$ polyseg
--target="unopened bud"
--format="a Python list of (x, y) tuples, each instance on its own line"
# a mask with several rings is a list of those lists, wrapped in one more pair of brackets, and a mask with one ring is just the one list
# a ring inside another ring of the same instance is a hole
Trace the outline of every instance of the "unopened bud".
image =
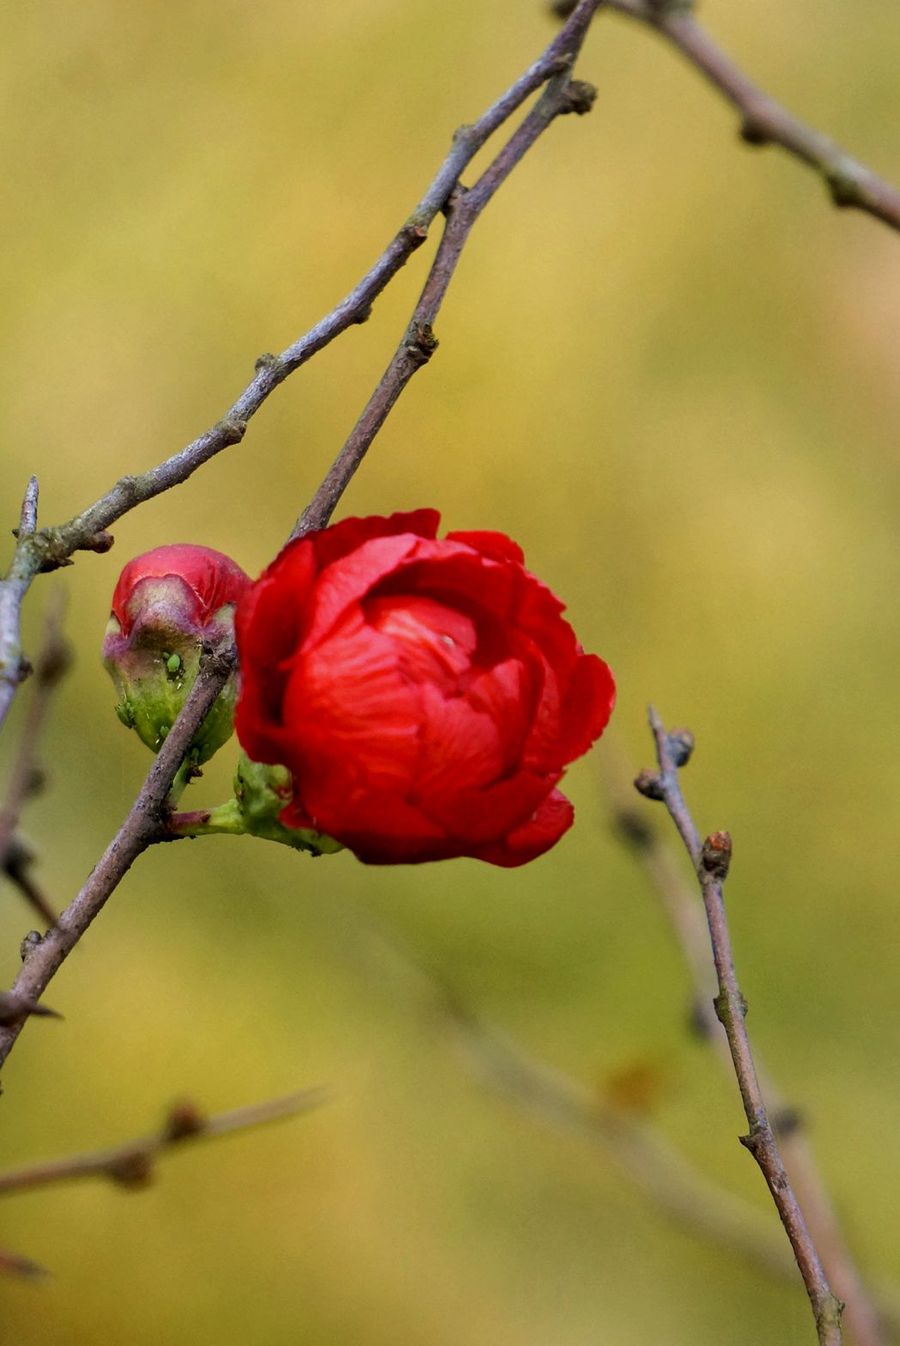
[[(118, 691), (117, 715), (154, 751), (159, 751), (195, 681), (203, 649), (219, 647), (233, 638), (235, 606), (251, 581), (232, 559), (211, 549), (186, 543), (160, 547), (131, 561), (122, 572), (113, 595), (112, 610), (103, 645), (103, 661)], [(236, 686), (233, 674), (198, 730), (188, 750), (200, 762), (206, 761), (231, 736)]]

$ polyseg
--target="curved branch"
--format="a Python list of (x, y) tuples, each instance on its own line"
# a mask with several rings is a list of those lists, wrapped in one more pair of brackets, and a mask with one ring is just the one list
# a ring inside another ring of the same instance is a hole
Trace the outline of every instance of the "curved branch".
[(736, 109), (741, 116), (740, 136), (752, 146), (777, 145), (822, 175), (835, 206), (856, 208), (900, 231), (900, 191), (821, 132), (801, 121), (770, 95), (756, 85), (695, 19), (687, 6), (667, 0), (608, 0), (608, 7), (648, 25), (673, 45)]

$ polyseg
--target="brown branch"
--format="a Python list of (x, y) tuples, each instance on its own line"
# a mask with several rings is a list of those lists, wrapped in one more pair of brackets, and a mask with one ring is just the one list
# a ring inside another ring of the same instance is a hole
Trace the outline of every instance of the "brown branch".
[(677, 764), (684, 748), (667, 733), (657, 713), (651, 707), (649, 719), (656, 746), (659, 774), (643, 772), (636, 783), (642, 794), (663, 800), (697, 871), (709, 929), (718, 986), (714, 1009), (724, 1027), (750, 1133), (740, 1141), (749, 1149), (761, 1169), (789, 1239), (813, 1310), (820, 1346), (841, 1346), (841, 1303), (831, 1291), (816, 1248), (785, 1169), (757, 1075), (745, 1022), (747, 1007), (738, 984), (724, 903), (723, 884), (731, 859), (731, 838), (727, 832), (714, 833), (702, 842), (681, 790)]
[(590, 85), (570, 79), (570, 70), (579, 51), (591, 13), (596, 6), (578, 6), (585, 19), (580, 37), (572, 39), (569, 58), (561, 71), (550, 80), (542, 96), (471, 190), (459, 188), (447, 203), (447, 225), (412, 318), (391, 361), (314, 498), (300, 516), (290, 536), (296, 537), (325, 526), (365, 455), (399, 397), (415, 373), (429, 361), (438, 344), (433, 327), (462, 252), (477, 219), (507, 177), (550, 124), (561, 114), (588, 112), (596, 94)]
[[(800, 1116), (765, 1069), (756, 1053), (756, 1066), (760, 1085), (781, 1149), (783, 1160), (831, 1285), (845, 1305), (845, 1324), (858, 1346), (885, 1346), (886, 1337), (879, 1312), (850, 1250)], [(727, 1038), (715, 1012), (716, 978), (709, 959), (709, 936), (703, 911), (693, 886), (686, 881), (671, 847), (657, 829), (623, 797), (617, 786), (611, 786), (613, 820), (617, 834), (633, 853), (662, 905), (690, 975), (693, 996), (691, 1023), (709, 1044), (730, 1075), (734, 1072)], [(684, 730), (668, 736), (685, 742)]]
[[(42, 939), (23, 947), (24, 964), (11, 990), (25, 1001), (35, 1005), (62, 964), (104, 906), (111, 893), (140, 854), (160, 834), (166, 797), (191, 739), (230, 674), (235, 656), (232, 650), (206, 653), (197, 679), (126, 818), (81, 889)], [(25, 1023), (23, 1019), (0, 1028), (0, 1067), (4, 1063)]]
[(294, 1117), (318, 1107), (327, 1099), (323, 1090), (309, 1089), (289, 1095), (207, 1117), (191, 1102), (176, 1103), (169, 1111), (162, 1127), (158, 1132), (110, 1148), (34, 1164), (0, 1174), (0, 1195), (22, 1192), (70, 1181), (104, 1177), (125, 1188), (143, 1187), (152, 1179), (157, 1161), (160, 1155), (189, 1141), (212, 1139), (280, 1120)]
[(35, 481), (29, 484), (15, 553), (7, 575), (0, 583), (0, 727), (23, 675), (20, 623), (21, 604), (37, 573), (68, 563), (75, 550), (106, 550), (113, 542), (106, 530), (132, 508), (183, 482), (219, 452), (243, 439), (250, 420), (281, 382), (347, 329), (368, 319), (373, 303), (426, 237), (431, 223), (447, 205), (466, 166), (487, 141), (529, 97), (561, 71), (569, 69), (601, 0), (580, 0), (570, 18), (541, 55), (475, 123), (458, 131), (448, 154), (417, 206), (365, 276), (327, 315), (278, 355), (265, 354), (258, 359), (254, 377), (221, 419), (192, 442), (147, 473), (122, 477), (104, 496), (63, 525), (37, 531)]
[(745, 143), (755, 146), (778, 145), (821, 175), (836, 206), (857, 208), (900, 231), (900, 192), (822, 133), (804, 123), (752, 81), (694, 18), (687, 4), (674, 0), (608, 0), (608, 7), (648, 25), (676, 47), (689, 62), (732, 104), (741, 117), (740, 134)]

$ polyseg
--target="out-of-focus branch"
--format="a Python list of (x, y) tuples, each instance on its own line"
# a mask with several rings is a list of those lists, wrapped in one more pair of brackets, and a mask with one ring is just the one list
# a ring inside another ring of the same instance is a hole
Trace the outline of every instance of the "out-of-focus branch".
[(0, 1174), (0, 1196), (76, 1180), (104, 1177), (123, 1187), (136, 1188), (144, 1186), (153, 1178), (157, 1160), (161, 1155), (190, 1141), (207, 1140), (254, 1128), (275, 1121), (294, 1117), (318, 1107), (327, 1100), (325, 1092), (318, 1089), (310, 1089), (207, 1117), (191, 1102), (178, 1103), (170, 1109), (160, 1131), (113, 1147), (26, 1166)]
[[(778, 1088), (756, 1054), (757, 1076), (791, 1181), (831, 1285), (845, 1305), (845, 1324), (857, 1346), (884, 1346), (886, 1339), (880, 1316), (845, 1239), (834, 1206), (812, 1150), (802, 1118)], [(702, 905), (697, 899), (696, 888), (686, 880), (668, 841), (631, 802), (616, 785), (612, 785), (612, 815), (616, 832), (637, 859), (666, 914), (690, 975), (693, 996), (691, 1023), (709, 1043), (730, 1075), (733, 1069), (728, 1042), (715, 1011), (716, 979), (709, 957), (709, 937)], [(677, 730), (670, 736), (681, 744), (683, 757), (692, 742), (686, 732)]]
[(107, 550), (113, 541), (106, 529), (134, 507), (183, 482), (219, 452), (243, 439), (249, 422), (274, 390), (293, 372), (350, 327), (367, 319), (375, 300), (427, 236), (430, 225), (447, 204), (456, 189), (461, 174), (485, 143), (531, 95), (562, 71), (569, 71), (593, 16), (603, 0), (579, 0), (570, 17), (543, 53), (473, 125), (460, 128), (446, 157), (418, 205), (368, 272), (332, 311), (278, 355), (264, 354), (257, 362), (254, 377), (221, 419), (187, 446), (146, 473), (122, 477), (105, 495), (62, 526), (37, 530), (37, 486), (33, 477), (26, 493), (15, 553), (6, 577), (0, 582), (0, 727), (23, 674), (20, 622), (21, 603), (36, 574), (68, 563), (76, 550)]
[(16, 887), (47, 928), (55, 924), (56, 918), (54, 907), (42, 888), (35, 880), (31, 872), (35, 856), (34, 851), (25, 843), (20, 835), (15, 835), (8, 844), (2, 863), (2, 871), (11, 884)]
[(821, 175), (836, 206), (858, 208), (900, 231), (900, 192), (822, 133), (804, 123), (753, 82), (694, 17), (684, 0), (608, 0), (608, 7), (648, 25), (677, 48), (688, 61), (735, 107), (740, 117), (740, 136), (752, 146), (778, 145)]
[(27, 870), (31, 852), (14, 836), (24, 805), (42, 784), (38, 760), (38, 749), (53, 694), (71, 664), (71, 649), (62, 632), (64, 597), (60, 589), (51, 598), (46, 620), (42, 646), (35, 664), (31, 698), (16, 755), (9, 775), (5, 795), (0, 806), (0, 867), (17, 886), (47, 926), (54, 924), (55, 914), (38, 887), (28, 879)]
[(26, 1279), (42, 1279), (49, 1274), (46, 1269), (29, 1259), (4, 1249), (0, 1249), (0, 1275), (6, 1275), (15, 1276)]
[[(364, 911), (345, 900), (343, 906), (352, 918), (343, 931), (353, 939), (353, 950), (369, 973), (399, 984), (419, 1003), (425, 1018), (456, 1045), (466, 1066), (481, 1084), (546, 1125), (584, 1140), (613, 1165), (656, 1208), (690, 1232), (725, 1247), (777, 1277), (794, 1281), (797, 1263), (777, 1226), (758, 1208), (707, 1177), (680, 1154), (643, 1115), (616, 1102), (615, 1091), (594, 1090), (527, 1051), (500, 1028), (474, 1011), (446, 981)], [(886, 1323), (900, 1336), (900, 1293), (894, 1284), (878, 1285), (878, 1303)]]
[[(86, 931), (135, 860), (160, 833), (167, 794), (193, 736), (226, 681), (233, 666), (234, 654), (232, 649), (205, 654), (194, 685), (121, 828), (109, 844), (85, 884), (42, 939), (23, 948), (24, 963), (11, 991), (28, 1003), (37, 1003), (61, 965)], [(0, 1067), (4, 1063), (25, 1022), (21, 1020), (0, 1028)]]
[(731, 859), (731, 838), (727, 832), (715, 832), (702, 841), (681, 790), (677, 768), (685, 759), (684, 739), (668, 735), (657, 713), (651, 708), (649, 718), (656, 747), (658, 773), (642, 772), (635, 784), (643, 795), (663, 801), (697, 871), (707, 919), (718, 986), (714, 1009), (724, 1027), (750, 1133), (740, 1139), (759, 1164), (789, 1239), (812, 1306), (820, 1346), (839, 1346), (842, 1340), (841, 1323), (842, 1302), (832, 1293), (818, 1252), (783, 1163), (757, 1075), (745, 1022), (747, 1006), (738, 984), (722, 889)]

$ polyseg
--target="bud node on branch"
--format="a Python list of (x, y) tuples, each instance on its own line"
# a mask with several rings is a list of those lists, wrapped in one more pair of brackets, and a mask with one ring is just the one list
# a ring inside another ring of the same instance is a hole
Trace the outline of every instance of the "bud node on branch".
[(635, 778), (633, 783), (636, 790), (646, 798), (657, 801), (661, 801), (665, 798), (662, 781), (659, 773), (650, 769), (643, 769)]
[(571, 80), (566, 86), (560, 111), (562, 115), (573, 113), (577, 115), (583, 115), (589, 112), (593, 106), (598, 92), (597, 87), (584, 80)]
[(724, 880), (728, 873), (732, 855), (732, 841), (730, 833), (726, 831), (718, 831), (707, 837), (703, 843), (700, 860), (700, 870), (718, 880)]
[(410, 329), (405, 349), (408, 356), (416, 365), (423, 365), (429, 361), (439, 343), (429, 322), (416, 322)]
[(669, 749), (673, 764), (677, 768), (681, 768), (687, 765), (691, 758), (695, 745), (693, 732), (686, 728), (677, 728), (670, 731), (667, 736)]
[[(226, 418), (219, 422), (216, 428), (216, 438), (224, 445), (231, 445), (239, 443), (247, 432), (247, 422), (243, 420)], [(279, 381), (284, 375), (280, 374)], [(265, 368), (272, 369), (272, 365)]]

